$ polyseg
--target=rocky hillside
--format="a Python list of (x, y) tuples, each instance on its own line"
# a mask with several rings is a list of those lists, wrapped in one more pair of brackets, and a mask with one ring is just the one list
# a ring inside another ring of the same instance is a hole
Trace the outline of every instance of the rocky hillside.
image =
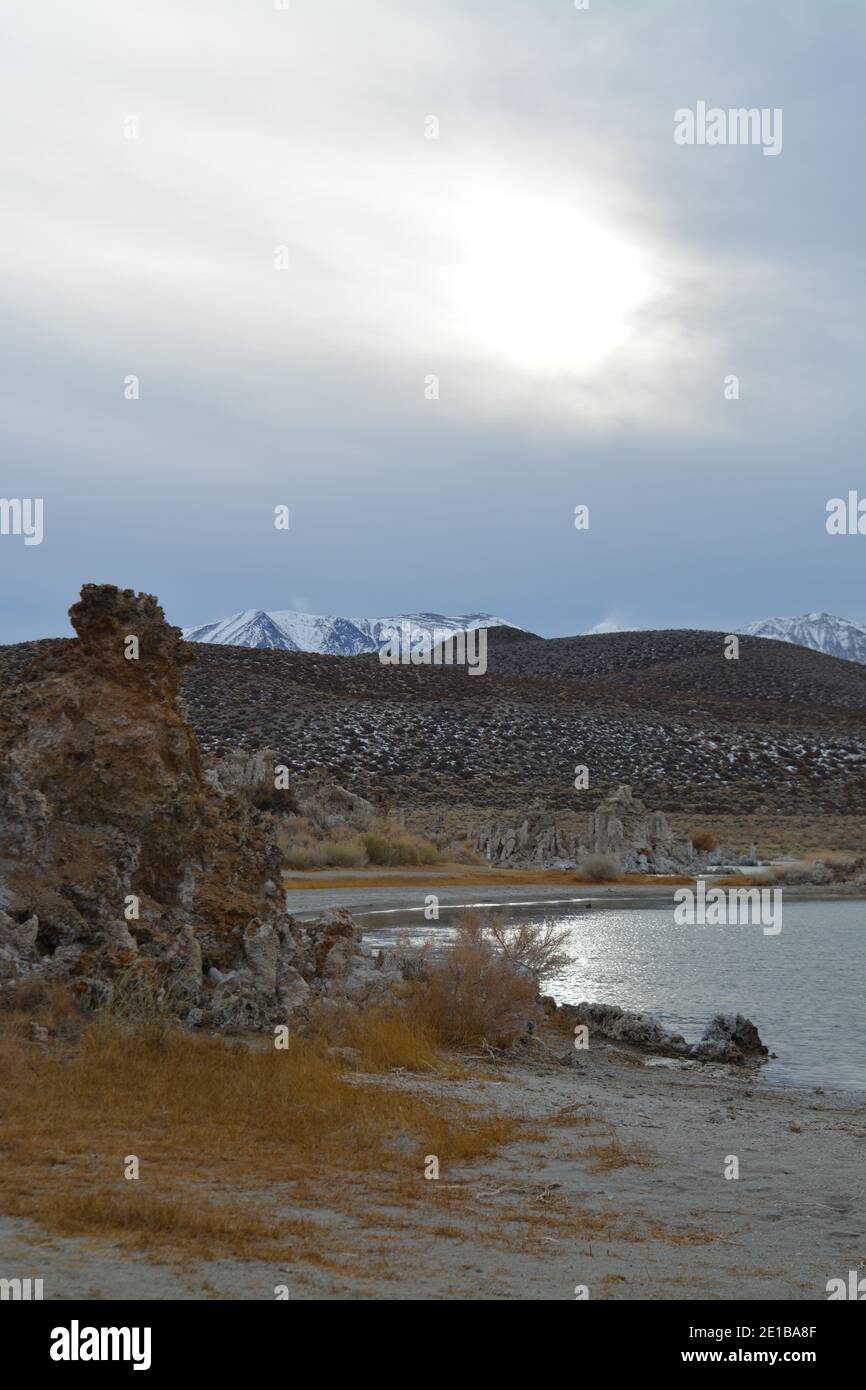
[[(719, 634), (700, 632), (633, 632), (560, 639), (499, 640), (490, 635), (487, 675), (473, 677), (455, 667), (383, 667), (374, 655), (349, 658), (215, 646), (190, 645), (182, 688), (186, 709), (206, 752), (272, 747), (297, 776), (323, 766), (350, 790), (391, 808), (470, 804), (496, 815), (512, 814), (534, 802), (558, 810), (592, 811), (606, 792), (625, 782), (653, 809), (726, 814), (765, 812), (861, 813), (866, 795), (866, 668), (788, 644), (743, 636), (738, 661), (725, 661)], [(63, 649), (63, 640), (0, 649), (0, 678), (20, 668), (39, 648)], [(574, 790), (576, 764), (589, 768), (589, 788)]]

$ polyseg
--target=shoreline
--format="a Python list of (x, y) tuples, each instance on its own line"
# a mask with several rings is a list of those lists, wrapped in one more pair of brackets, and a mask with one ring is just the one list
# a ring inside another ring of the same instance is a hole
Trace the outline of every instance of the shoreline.
[[(316, 920), (325, 907), (347, 908), (353, 915), (364, 933), (375, 933), (377, 926), (364, 920), (392, 915), (401, 918), (411, 913), (428, 929), (449, 928), (450, 922), (428, 922), (424, 920), (425, 895), (436, 892), (441, 910), (537, 906), (568, 906), (594, 910), (625, 909), (662, 911), (673, 908), (674, 886), (651, 884), (644, 885), (603, 885), (575, 894), (565, 894), (562, 888), (533, 886), (513, 887), (492, 886), (481, 893), (473, 886), (468, 888), (426, 886), (415, 889), (417, 901), (407, 901), (408, 891), (404, 888), (344, 889), (328, 895), (328, 904), (322, 903), (318, 889), (315, 894), (286, 892), (287, 911), (302, 921)], [(824, 886), (801, 885), (784, 891), (791, 902), (839, 902), (866, 896), (863, 892), (831, 892)], [(751, 1075), (763, 1093), (777, 1092), (806, 1099), (816, 1093), (817, 1088), (801, 1081), (764, 1080), (763, 1067), (757, 1067)], [(818, 1090), (853, 1106), (866, 1104), (866, 1092), (822, 1079)], [(386, 922), (376, 924), (383, 931), (394, 930)], [(658, 1017), (656, 1007), (649, 1007), (646, 1012)], [(559, 998), (558, 1002), (578, 1002)], [(612, 1003), (608, 998), (596, 1002)]]
[[(610, 884), (588, 885), (566, 883), (554, 885), (515, 882), (506, 886), (500, 883), (459, 885), (438, 883), (429, 876), (410, 886), (400, 883), (392, 887), (378, 883), (366, 887), (351, 883), (341, 887), (339, 877), (333, 876), (319, 886), (284, 886), (286, 912), (302, 921), (312, 919), (328, 908), (345, 908), (358, 915), (380, 912), (423, 912), (425, 898), (430, 895), (438, 897), (440, 907), (523, 906), (548, 903), (588, 903), (595, 907), (672, 907), (677, 885), (661, 884)], [(829, 901), (866, 900), (866, 888), (856, 885), (829, 888), (824, 885), (798, 885), (784, 888), (785, 898), (791, 901)], [(323, 893), (327, 893), (327, 902), (322, 901)], [(417, 901), (407, 900), (417, 895)]]
[[(835, 1096), (756, 1088), (753, 1071), (710, 1062), (694, 1072), (645, 1065), (628, 1046), (610, 1042), (591, 1049), (571, 1066), (557, 1059), (571, 1047), (567, 1036), (545, 1033), (545, 1045), (515, 1060), (471, 1059), (460, 1077), (401, 1072), (365, 1078), (395, 1093), (413, 1092), (460, 1101), (491, 1115), (519, 1116), (526, 1129), (485, 1157), (467, 1163), (442, 1151), (440, 1181), (425, 1182), (420, 1170), (410, 1179), (406, 1204), (368, 1192), (363, 1203), (347, 1202), (343, 1192), (300, 1208), (290, 1184), (276, 1182), (267, 1191), (282, 1215), (315, 1220), (321, 1254), (340, 1258), (308, 1260), (300, 1252), (284, 1255), (277, 1275), (271, 1262), (222, 1256), (179, 1261), (157, 1248), (119, 1249), (104, 1239), (48, 1234), (33, 1221), (0, 1217), (0, 1258), (40, 1269), (49, 1299), (91, 1298), (272, 1300), (275, 1279), (286, 1282), (293, 1300), (573, 1300), (579, 1284), (593, 1301), (665, 1300), (825, 1301), (828, 1281), (860, 1268), (866, 1249), (862, 1196), (862, 1147), (866, 1134), (866, 1108)], [(732, 1156), (739, 1164), (735, 1181), (729, 1172)], [(263, 1195), (250, 1185), (250, 1202)]]

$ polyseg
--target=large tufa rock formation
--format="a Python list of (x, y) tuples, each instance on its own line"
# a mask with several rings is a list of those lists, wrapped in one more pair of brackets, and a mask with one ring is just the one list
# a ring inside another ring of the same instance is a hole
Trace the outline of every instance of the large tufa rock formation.
[(489, 862), (513, 866), (522, 865), (538, 867), (557, 863), (574, 864), (578, 848), (578, 835), (575, 827), (560, 821), (552, 822), (547, 812), (533, 805), (518, 826), (496, 823), (486, 825), (477, 832), (474, 841), (475, 847)]
[[(178, 706), (178, 685), (182, 656), (180, 630), (169, 626), (155, 597), (104, 585), (86, 585), (69, 614), (78, 638), (39, 657), (0, 698), (0, 987), (32, 972), (69, 977), (80, 996), (97, 1003), (120, 972), (148, 972), (182, 1002), (192, 1022), (259, 1028), (305, 1011), (315, 993), (367, 997), (385, 982), (386, 971), (370, 982), (375, 965), (351, 920), (327, 921), (319, 935), (287, 918), (278, 889), (281, 861), (272, 837), (274, 822), (247, 793), (262, 786), (264, 767), (234, 769), (223, 781), (205, 775), (196, 737)], [(339, 963), (328, 965), (339, 941)]]
[(641, 871), (672, 872), (689, 865), (695, 856), (687, 841), (677, 841), (664, 813), (660, 811), (649, 811), (642, 801), (634, 797), (630, 785), (621, 785), (603, 800), (589, 819), (587, 852), (604, 854), (614, 859), (624, 872)]
[(550, 865), (573, 866), (590, 853), (602, 854), (616, 861), (622, 872), (674, 872), (695, 866), (698, 858), (688, 842), (677, 840), (663, 812), (649, 811), (642, 801), (634, 797), (630, 786), (622, 785), (606, 796), (589, 818), (587, 831), (581, 836), (575, 814), (553, 818), (535, 803), (518, 826), (486, 825), (476, 836), (475, 845), (490, 862), (515, 865)]

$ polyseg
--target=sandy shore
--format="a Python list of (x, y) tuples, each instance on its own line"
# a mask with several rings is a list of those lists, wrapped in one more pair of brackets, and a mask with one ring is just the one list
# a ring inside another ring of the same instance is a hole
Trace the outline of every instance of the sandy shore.
[[(572, 1300), (577, 1285), (586, 1285), (590, 1299), (824, 1300), (827, 1280), (866, 1264), (866, 1180), (863, 1162), (866, 1104), (851, 1098), (756, 1088), (752, 1074), (716, 1066), (659, 1067), (621, 1046), (601, 1046), (583, 1055), (580, 1067), (562, 1065), (570, 1041), (549, 1035), (549, 1052), (520, 1064), (471, 1063), (463, 1080), (426, 1079), (398, 1074), (380, 1078), (380, 1085), (438, 1090), (531, 1120), (533, 1133), (482, 1163), (453, 1167), (442, 1153), (439, 1181), (425, 1181), (422, 1172), (407, 1174), (412, 1200), (405, 1205), (339, 1200), (304, 1210), (288, 1192), (270, 1192), (287, 1216), (303, 1215), (320, 1225), (322, 1254), (339, 1255), (339, 1271), (300, 1263), (274, 1267), (253, 1261), (217, 1260), (181, 1263), (130, 1255), (90, 1241), (49, 1237), (27, 1221), (0, 1220), (0, 1269), (44, 1278), (46, 1298), (272, 1299), (278, 1283), (300, 1299)], [(724, 1177), (733, 1155), (739, 1162), (739, 1178)]]
[[(408, 1167), (401, 1199), (342, 1188), (309, 1205), (289, 1183), (263, 1192), (232, 1189), (231, 1198), (267, 1199), (281, 1218), (315, 1222), (322, 1263), (299, 1259), (276, 1267), (254, 1260), (221, 1259), (173, 1260), (163, 1252), (122, 1251), (96, 1239), (54, 1237), (25, 1219), (0, 1218), (0, 1275), (43, 1278), (46, 1299), (273, 1299), (276, 1286), (286, 1286), (292, 1299), (363, 1300), (572, 1300), (579, 1286), (594, 1300), (824, 1300), (827, 1282), (866, 1268), (866, 1096), (772, 1088), (753, 1070), (688, 1062), (664, 1062), (626, 1046), (600, 1041), (576, 1055), (569, 1036), (546, 1026), (518, 1059), (462, 1058), (464, 1073), (456, 1079), (396, 1072), (366, 1080), (385, 1087), (426, 1092), (520, 1119), (521, 1135), (477, 1163), (453, 1163), (441, 1152), (438, 1181)], [(441, 904), (589, 901), (598, 906), (668, 906), (673, 888), (651, 884), (574, 890), (570, 887), (378, 887), (296, 891), (287, 895), (287, 909), (300, 917), (315, 917), (327, 904), (363, 913), (423, 906), (424, 892), (437, 892)], [(827, 899), (827, 891), (802, 889), (797, 896)]]

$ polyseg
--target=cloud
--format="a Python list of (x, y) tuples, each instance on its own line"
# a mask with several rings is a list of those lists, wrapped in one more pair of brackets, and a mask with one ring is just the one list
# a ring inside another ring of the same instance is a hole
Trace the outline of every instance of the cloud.
[[(811, 529), (827, 495), (857, 484), (861, 442), (864, 191), (855, 182), (865, 20), (845, 4), (737, 0), (575, 8), (502, 0), (382, 0), (373, 8), (339, 0), (275, 7), (224, 0), (8, 4), (4, 5), (0, 116), (15, 133), (0, 155), (4, 194), (2, 308), (11, 329), (3, 355), (4, 495), (45, 496), (46, 541), (32, 556), (1, 550), (11, 580), (0, 603), (6, 636), (58, 629), (82, 578), (118, 579), (159, 592), (179, 620), (192, 624), (215, 612), (289, 607), (291, 593), (313, 593), (323, 611), (494, 610), (533, 630), (567, 631), (592, 621), (598, 595), (645, 627), (664, 615), (848, 609), (862, 570), (851, 549), (827, 549)], [(784, 107), (785, 149), (773, 160), (754, 149), (676, 147), (672, 113), (696, 102)], [(576, 502), (592, 504), (592, 530), (578, 544), (568, 522)], [(280, 545), (268, 529), (276, 502), (292, 507), (292, 531)], [(123, 402), (126, 374), (141, 377), (140, 401)], [(729, 372), (741, 380), (736, 404), (722, 396)], [(140, 121), (139, 139), (123, 138), (128, 116)], [(438, 377), (438, 400), (424, 398), (429, 376)], [(287, 270), (273, 266), (278, 246), (287, 247)]]

